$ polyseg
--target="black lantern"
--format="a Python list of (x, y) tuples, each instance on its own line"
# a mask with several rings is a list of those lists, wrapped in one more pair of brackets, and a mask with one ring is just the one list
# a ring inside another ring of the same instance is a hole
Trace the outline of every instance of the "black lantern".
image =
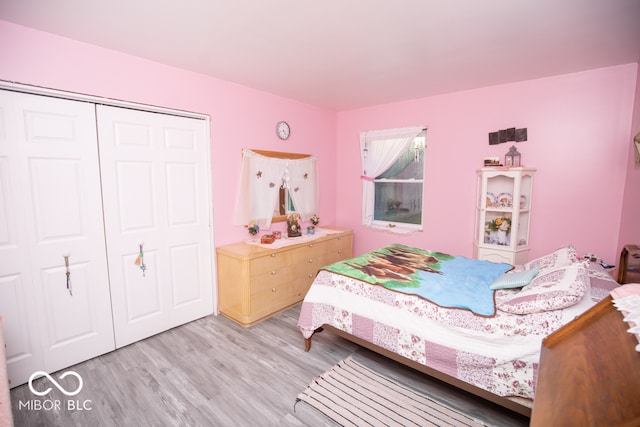
[(521, 155), (517, 150), (515, 146), (512, 146), (509, 150), (509, 151), (505, 156), (505, 166), (508, 167), (517, 167), (521, 166)]

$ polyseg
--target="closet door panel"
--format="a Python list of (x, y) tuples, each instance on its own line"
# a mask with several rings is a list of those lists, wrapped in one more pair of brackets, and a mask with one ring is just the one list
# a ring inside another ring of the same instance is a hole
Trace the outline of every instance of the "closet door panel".
[(196, 312), (211, 314), (213, 310), (212, 292), (218, 292), (214, 288), (212, 268), (213, 258), (210, 224), (210, 199), (207, 168), (208, 144), (206, 122), (200, 120), (172, 118), (164, 127), (163, 134), (166, 159), (167, 223), (166, 237), (170, 248), (169, 257), (171, 280), (171, 315), (173, 324), (180, 324), (192, 320)]
[(29, 318), (36, 318), (42, 350), (43, 369), (52, 372), (114, 349), (114, 342), (104, 234), (94, 105), (86, 103), (4, 91), (0, 94), (3, 106), (8, 106), (16, 113), (11, 123), (4, 123), (12, 128), (8, 142), (12, 166), (11, 177), (20, 193), (14, 206), (20, 219), (19, 230), (23, 228), (25, 239), (20, 243), (26, 247), (30, 280), (22, 282), (30, 294), (26, 303)]
[(177, 309), (185, 305), (192, 303), (197, 303), (200, 297), (200, 293), (198, 284), (204, 279), (199, 276), (200, 269), (198, 262), (201, 258), (199, 246), (194, 244), (172, 246), (170, 253), (171, 279), (173, 299), (173, 308)]
[[(32, 373), (42, 368), (42, 353), (36, 319), (29, 307), (30, 293), (26, 290), (25, 281), (30, 281), (30, 275), (17, 274), (1, 274), (0, 279), (0, 314), (4, 319), (4, 332), (6, 360), (8, 368), (8, 379), (10, 387), (14, 387), (27, 381)], [(7, 260), (3, 258), (2, 265)]]
[(82, 179), (80, 159), (53, 159), (31, 158), (29, 162), (30, 187), (35, 222), (36, 242), (45, 244), (51, 242), (78, 238), (83, 239), (82, 197), (81, 193)]
[[(206, 130), (204, 121), (113, 107), (98, 106), (98, 123), (105, 204), (105, 221), (111, 278), (116, 345), (120, 347), (213, 312), (213, 291), (209, 212), (210, 196), (207, 192)], [(141, 261), (138, 257), (140, 244), (144, 255)], [(143, 262), (145, 266), (144, 272), (140, 267)]]
[[(24, 120), (22, 126), (25, 130), (23, 144), (26, 161), (26, 179), (28, 183), (29, 223), (34, 225), (28, 229), (35, 293), (44, 357), (45, 371), (52, 372), (114, 349), (114, 342), (104, 236), (95, 115), (93, 104), (23, 94), (20, 106)], [(67, 281), (67, 267), (70, 275)]]
[(117, 206), (119, 218), (120, 232), (140, 233), (146, 230), (157, 232), (155, 216), (155, 187), (154, 183), (156, 179), (154, 175), (153, 162), (141, 162), (117, 161), (115, 165), (116, 170), (117, 196)]
[(24, 164), (24, 160), (20, 153), (20, 148), (16, 142), (20, 137), (21, 129), (15, 126), (19, 119), (19, 112), (14, 106), (14, 96), (0, 90), (0, 316), (4, 317), (5, 350), (8, 368), (8, 379), (11, 388), (26, 381), (33, 372), (42, 368), (43, 358), (37, 319), (34, 313), (34, 297), (26, 224), (22, 216), (26, 209), (25, 191), (22, 191), (20, 171)]
[(127, 325), (133, 325), (141, 330), (148, 330), (151, 335), (155, 330), (154, 324), (149, 322), (157, 322), (164, 324), (164, 314), (165, 310), (162, 303), (163, 297), (158, 278), (158, 255), (156, 250), (150, 250), (144, 249), (145, 271), (143, 272), (136, 263), (140, 252), (129, 253), (122, 256), (123, 276), (123, 285), (119, 288), (124, 291), (125, 305), (117, 308), (116, 312), (123, 317)]
[[(43, 325), (46, 329), (50, 348), (58, 348), (76, 340), (91, 339), (96, 333), (96, 321), (91, 310), (91, 297), (89, 287), (93, 273), (91, 263), (82, 262), (70, 264), (70, 270), (72, 281), (71, 290), (66, 289), (65, 282), (62, 278), (66, 277), (66, 267), (45, 268), (41, 270), (41, 281), (42, 286), (39, 291), (48, 303), (44, 308), (44, 316), (49, 322)], [(69, 298), (73, 292), (73, 298)]]

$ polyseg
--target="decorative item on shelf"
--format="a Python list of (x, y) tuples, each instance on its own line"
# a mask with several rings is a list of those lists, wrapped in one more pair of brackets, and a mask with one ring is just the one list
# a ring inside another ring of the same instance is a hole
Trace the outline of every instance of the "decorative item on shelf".
[(513, 198), (512, 194), (507, 192), (503, 192), (498, 195), (496, 199), (496, 207), (500, 207), (509, 208), (513, 206)]
[(281, 239), (281, 231), (274, 231), (273, 234), (275, 239), (278, 240), (276, 239)]
[(308, 226), (307, 229), (307, 234), (310, 235), (314, 235), (315, 233), (315, 226)]
[(515, 146), (512, 146), (509, 150), (505, 155), (505, 166), (508, 167), (520, 167), (521, 165), (521, 155), (517, 150)]
[(295, 212), (291, 212), (287, 217), (287, 231), (288, 237), (298, 237), (302, 235), (300, 231), (300, 226), (299, 222), (301, 217), (299, 213)]
[(316, 215), (318, 214), (313, 214), (315, 215), (311, 216), (310, 220), (313, 225), (316, 226), (319, 224), (320, 219), (321, 218)]
[(497, 200), (495, 194), (491, 193), (492, 192), (487, 192), (486, 195), (486, 207), (496, 207), (497, 205)]
[(494, 167), (501, 166), (500, 161), (498, 157), (491, 157), (489, 158), (485, 158), (484, 161), (484, 166), (487, 167)]
[(270, 244), (274, 242), (275, 238), (276, 237), (272, 234), (266, 234), (262, 236), (261, 237), (260, 242), (263, 244)]
[(259, 231), (259, 227), (257, 224), (253, 223), (252, 223), (248, 226), (247, 226), (249, 234), (250, 234), (253, 236), (255, 236)]
[(526, 196), (525, 195), (521, 195), (520, 198), (520, 209), (525, 209), (527, 206), (527, 202), (528, 200)]
[(485, 243), (495, 244), (500, 245), (509, 245), (511, 226), (511, 219), (506, 217), (500, 217), (490, 221), (485, 222)]

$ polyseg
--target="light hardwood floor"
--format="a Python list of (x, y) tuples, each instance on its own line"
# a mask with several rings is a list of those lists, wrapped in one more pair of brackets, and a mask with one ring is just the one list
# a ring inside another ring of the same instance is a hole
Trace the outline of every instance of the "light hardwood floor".
[[(302, 336), (295, 327), (301, 306), (297, 306), (246, 330), (222, 316), (209, 316), (66, 369), (75, 371), (82, 377), (84, 384), (78, 396), (66, 397), (55, 386), (46, 397), (36, 398), (25, 384), (10, 391), (15, 426), (252, 426), (334, 426), (333, 422), (302, 402), (294, 406), (296, 397), (312, 379), (352, 353), (360, 361), (419, 390), (435, 396), (494, 426), (527, 426), (528, 419), (475, 398), (370, 352), (327, 332), (316, 334), (311, 351), (305, 354)], [(43, 408), (39, 410), (26, 406), (35, 399), (61, 402), (59, 410)], [(77, 388), (77, 381), (70, 376), (59, 381), (68, 391)], [(39, 391), (52, 385), (44, 378), (34, 384)], [(75, 410), (79, 406), (86, 410)]]

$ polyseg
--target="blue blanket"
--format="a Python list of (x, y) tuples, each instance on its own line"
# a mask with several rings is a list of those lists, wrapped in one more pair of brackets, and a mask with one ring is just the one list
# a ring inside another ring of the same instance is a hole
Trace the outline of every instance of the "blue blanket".
[(495, 314), (494, 292), (488, 288), (490, 284), (513, 267), (507, 264), (472, 259), (419, 249), (397, 244), (393, 244), (351, 259), (326, 266), (324, 269), (370, 283), (383, 286), (389, 289), (419, 296), (443, 307), (467, 309), (481, 316), (491, 316)]

